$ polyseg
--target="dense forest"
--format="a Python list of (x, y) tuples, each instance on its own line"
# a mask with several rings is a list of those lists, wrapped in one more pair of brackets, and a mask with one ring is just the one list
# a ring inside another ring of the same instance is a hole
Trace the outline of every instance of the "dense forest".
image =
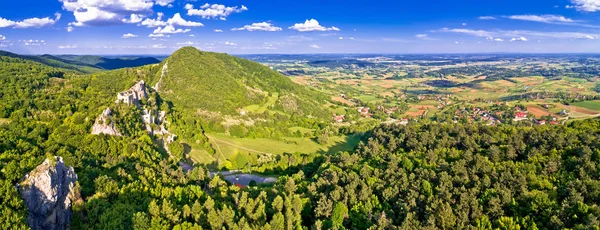
[(370, 227), (385, 228), (431, 228), (460, 229), (468, 228), (491, 229), (573, 228), (582, 229), (598, 226), (600, 187), (598, 165), (600, 161), (600, 122), (596, 120), (575, 122), (568, 126), (526, 127), (497, 127), (432, 124), (410, 125), (406, 127), (387, 126), (376, 128), (355, 152), (294, 160), (278, 166), (287, 168), (276, 184), (247, 187), (243, 189), (233, 186), (219, 177), (209, 178), (206, 167), (198, 167), (186, 173), (157, 149), (147, 135), (126, 138), (88, 135), (74, 118), (55, 128), (34, 122), (14, 121), (0, 127), (1, 172), (3, 185), (2, 222), (14, 226), (23, 225), (25, 210), (12, 185), (50, 154), (62, 156), (78, 173), (82, 200), (74, 206), (73, 229), (167, 229), (172, 228), (243, 229), (288, 229), (310, 226), (320, 229), (337, 228), (365, 229)]
[[(140, 125), (139, 114), (125, 106), (115, 106), (117, 124), (129, 132), (124, 136), (90, 135), (90, 129), (96, 116), (106, 107), (114, 104), (115, 95), (139, 80), (157, 81), (162, 66), (149, 66), (83, 75), (79, 72), (45, 65), (29, 60), (11, 57), (0, 57), (0, 194), (0, 221), (6, 229), (26, 229), (27, 210), (15, 187), (24, 175), (48, 158), (61, 155), (67, 165), (73, 166), (78, 176), (77, 186), (81, 197), (73, 203), (71, 229), (406, 229), (598, 229), (600, 213), (600, 120), (595, 119), (573, 122), (563, 126), (540, 126), (532, 127), (501, 125), (497, 127), (431, 122), (411, 123), (407, 126), (380, 126), (367, 132), (355, 151), (341, 153), (285, 154), (252, 169), (279, 177), (276, 183), (241, 187), (233, 185), (220, 176), (211, 177), (207, 165), (196, 165), (188, 171), (181, 168), (177, 157), (170, 157)], [(172, 129), (190, 139), (207, 140), (202, 131), (209, 125), (200, 117), (194, 117), (161, 99), (154, 100), (164, 104), (172, 118)], [(271, 125), (298, 123), (321, 128), (319, 123), (293, 115), (277, 118)], [(257, 135), (264, 132), (247, 130), (239, 135)], [(239, 65), (255, 65), (234, 60)], [(257, 81), (248, 76), (247, 82)]]

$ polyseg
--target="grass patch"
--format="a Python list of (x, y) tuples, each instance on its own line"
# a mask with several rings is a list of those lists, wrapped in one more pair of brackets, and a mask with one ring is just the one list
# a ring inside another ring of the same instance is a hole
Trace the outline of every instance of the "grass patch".
[(214, 156), (210, 155), (206, 150), (198, 148), (192, 148), (190, 152), (188, 154), (192, 161), (195, 162), (202, 164), (208, 164), (212, 163), (215, 159), (214, 160)]
[(598, 111), (600, 111), (600, 102), (598, 101), (584, 101), (580, 102), (572, 103), (572, 105), (588, 109)]
[(384, 100), (376, 97), (377, 96), (371, 95), (362, 95), (357, 97), (359, 100), (368, 103), (373, 103), (381, 101), (383, 101)]
[(269, 107), (274, 105), (278, 99), (279, 96), (278, 93), (273, 93), (271, 97), (269, 97), (267, 102), (265, 104), (261, 105), (251, 105), (244, 107), (244, 111), (245, 110), (252, 113), (258, 113), (260, 114), (266, 112)]
[(308, 138), (304, 138), (288, 137), (283, 141), (264, 138), (258, 138), (254, 139), (246, 138), (237, 138), (222, 134), (211, 133), (206, 135), (211, 139), (211, 141), (218, 146), (217, 153), (219, 157), (221, 153), (225, 158), (229, 159), (237, 153), (243, 152), (256, 153), (270, 153), (274, 154), (293, 153), (297, 152), (306, 154), (315, 153), (334, 153), (340, 151), (351, 151), (357, 146), (360, 139), (360, 135), (342, 136), (338, 136), (330, 137), (330, 142), (326, 145), (320, 145)]
[(311, 133), (314, 132), (314, 129), (310, 129), (302, 127), (293, 127), (289, 128), (290, 131), (295, 133), (295, 132), (299, 131), (303, 134)]

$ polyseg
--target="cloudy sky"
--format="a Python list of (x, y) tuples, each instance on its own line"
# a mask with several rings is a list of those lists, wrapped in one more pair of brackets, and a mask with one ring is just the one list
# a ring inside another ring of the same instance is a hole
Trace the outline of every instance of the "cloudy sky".
[(366, 1), (348, 0), (305, 0), (301, 1), (281, 0), (218, 0), (214, 1), (194, 0), (36, 0), (18, 1), (6, 0), (0, 8), (0, 49), (26, 54), (168, 54), (183, 46), (194, 46), (202, 50), (242, 54), (281, 53), (472, 53), (495, 52), (548, 53), (579, 53), (600, 52), (600, 0), (456, 0), (452, 1), (430, 0), (411, 1), (385, 0)]

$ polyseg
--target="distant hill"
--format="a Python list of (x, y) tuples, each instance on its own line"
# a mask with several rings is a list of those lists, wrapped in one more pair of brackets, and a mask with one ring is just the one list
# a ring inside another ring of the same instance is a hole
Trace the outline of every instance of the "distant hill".
[(128, 57), (110, 58), (98, 56), (90, 55), (59, 55), (58, 57), (62, 59), (67, 60), (79, 62), (109, 70), (141, 66), (151, 64), (161, 63), (159, 62), (161, 61), (153, 57)]
[(51, 67), (61, 68), (65, 69), (72, 70), (83, 73), (91, 73), (101, 71), (101, 68), (96, 66), (72, 60), (66, 60), (50, 55), (43, 55), (39, 56), (35, 55), (21, 55), (13, 53), (0, 50), (0, 56), (3, 56), (15, 58), (20, 58), (26, 60), (37, 62)]
[(162, 62), (159, 69), (167, 65), (164, 71), (158, 71), (157, 76), (152, 80), (153, 84), (160, 81), (159, 92), (164, 99), (173, 102), (176, 107), (188, 109), (195, 112), (199, 109), (211, 112), (218, 112), (222, 114), (238, 114), (237, 109), (249, 106), (260, 107), (265, 109), (257, 109), (258, 113), (270, 112), (324, 118), (328, 116), (327, 111), (323, 106), (327, 97), (315, 90), (293, 83), (290, 79), (275, 71), (261, 64), (244, 59), (220, 53), (204, 52), (192, 47), (184, 47), (174, 53)]

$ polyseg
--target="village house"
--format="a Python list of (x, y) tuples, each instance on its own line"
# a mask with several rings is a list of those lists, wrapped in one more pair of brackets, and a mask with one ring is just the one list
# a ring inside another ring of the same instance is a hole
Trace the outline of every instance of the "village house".
[(398, 124), (406, 126), (409, 122), (409, 119), (405, 118), (399, 120)]
[(361, 113), (361, 115), (365, 116), (369, 116), (369, 114), (370, 108), (366, 107), (364, 108), (360, 111)]
[(527, 112), (517, 111), (516, 113), (515, 111), (515, 116), (514, 120), (517, 121), (526, 120), (527, 118)]
[(539, 120), (533, 119), (533, 122), (538, 125), (545, 125), (546, 124), (546, 120)]
[(337, 116), (334, 114), (334, 118), (333, 118), (335, 122), (339, 123), (344, 122), (345, 115), (341, 115)]
[(357, 111), (363, 116), (367, 117), (371, 115), (369, 113), (370, 109), (371, 108), (366, 107), (357, 107)]

